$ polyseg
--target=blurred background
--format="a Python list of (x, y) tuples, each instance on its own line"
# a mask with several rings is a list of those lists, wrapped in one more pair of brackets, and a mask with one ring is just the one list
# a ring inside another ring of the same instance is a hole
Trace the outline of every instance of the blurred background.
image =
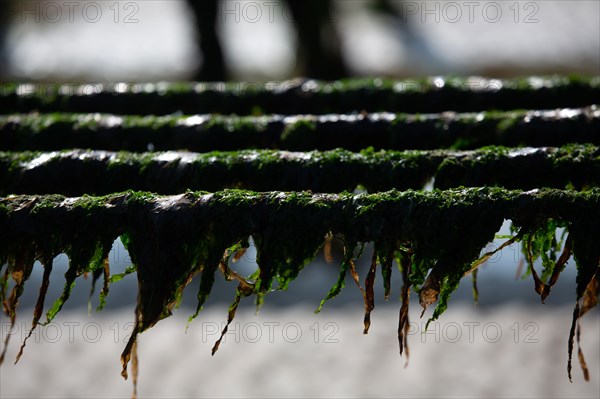
[(522, 74), (573, 73), (598, 74), (600, 69), (600, 5), (597, 0), (491, 1), (404, 1), (397, 0), (303, 1), (222, 1), (148, 0), (60, 1), (2, 0), (4, 54), (2, 63), (5, 79), (65, 81), (141, 81), (225, 78), (239, 80), (273, 80), (301, 76), (332, 78), (345, 75), (377, 75), (403, 77), (437, 74), (475, 74), (502, 77)]
[[(347, 0), (334, 2), (222, 1), (149, 0), (145, 1), (21, 1), (2, 1), (0, 79), (43, 82), (220, 80), (226, 79), (262, 82), (302, 76), (329, 78), (372, 75), (402, 77), (444, 74), (503, 77), (527, 74), (571, 73), (600, 74), (600, 3), (596, 1), (371, 1)], [(182, 307), (171, 317), (140, 337), (140, 397), (463, 397), (600, 398), (600, 317), (598, 308), (584, 317), (582, 341), (592, 378), (585, 384), (575, 358), (573, 385), (566, 376), (567, 340), (575, 297), (575, 266), (571, 260), (546, 304), (542, 306), (530, 280), (515, 277), (521, 260), (520, 248), (515, 244), (491, 259), (479, 273), (480, 304), (473, 305), (470, 280), (466, 278), (452, 299), (448, 312), (423, 335), (423, 320), (415, 294), (411, 305), (410, 364), (398, 355), (397, 330), (401, 278), (394, 273), (392, 300), (385, 303), (379, 284), (370, 335), (362, 336), (362, 297), (350, 278), (341, 296), (329, 302), (318, 316), (312, 313), (338, 276), (339, 258), (328, 264), (321, 253), (301, 274), (286, 293), (271, 293), (258, 316), (250, 299), (241, 305), (231, 331), (214, 358), (209, 352), (227, 318), (227, 307), (235, 288), (218, 278), (208, 305), (185, 333), (187, 318), (194, 310), (197, 280), (186, 289)], [(39, 329), (29, 342), (21, 361), (16, 367), (7, 362), (0, 370), (0, 397), (129, 397), (132, 386), (120, 378), (119, 356), (132, 326), (136, 289), (135, 274), (112, 286), (105, 311), (88, 315), (89, 282), (78, 281), (72, 297), (54, 323)], [(28, 328), (41, 279), (39, 264), (27, 285), (8, 358), (13, 358)], [(57, 257), (46, 304), (47, 308), (61, 293), (67, 266), (66, 256)], [(122, 272), (131, 261), (118, 240), (110, 257), (113, 273)], [(243, 274), (250, 274), (255, 266), (255, 251), (251, 250), (234, 267)], [(364, 279), (371, 248), (367, 247), (359, 269)], [(2, 338), (8, 333), (6, 317), (1, 316)]]

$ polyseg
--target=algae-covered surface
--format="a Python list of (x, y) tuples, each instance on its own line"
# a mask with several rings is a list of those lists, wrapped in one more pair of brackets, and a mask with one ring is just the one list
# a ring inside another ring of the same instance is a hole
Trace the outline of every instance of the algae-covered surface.
[(123, 150), (143, 152), (151, 148), (155, 150), (185, 150), (199, 152), (267, 148), (297, 151), (344, 149), (359, 151), (368, 147), (391, 150), (452, 148), (457, 149), (472, 149), (489, 145), (520, 146), (557, 146), (573, 143), (589, 143), (600, 144), (600, 110), (594, 105), (583, 108), (540, 109), (458, 113), (416, 114), (381, 112), (358, 112), (347, 114), (309, 115), (279, 115), (245, 116), (210, 114), (206, 115), (188, 115), (144, 116), (101, 114), (37, 113), (0, 115), (0, 150), (22, 151), (27, 150), (41, 150), (46, 151), (79, 148), (92, 148), (98, 150)]
[[(285, 290), (322, 246), (326, 236), (342, 238), (345, 256), (340, 268), (340, 279), (327, 295), (328, 299), (336, 296), (343, 287), (344, 276), (349, 272), (359, 287), (365, 303), (364, 331), (368, 332), (375, 302), (373, 286), (380, 272), (387, 297), (394, 260), (405, 280), (398, 332), (401, 351), (406, 347), (406, 336), (409, 289), (417, 291), (422, 308), (437, 304), (429, 321), (437, 319), (446, 309), (449, 298), (463, 276), (473, 273), (492, 253), (479, 257), (482, 248), (493, 239), (505, 219), (511, 219), (515, 232), (505, 243), (522, 242), (535, 290), (544, 301), (571, 256), (577, 264), (576, 299), (568, 350), (571, 357), (580, 317), (596, 304), (599, 292), (598, 275), (600, 252), (598, 232), (600, 193), (597, 189), (581, 192), (558, 190), (509, 191), (501, 188), (462, 189), (428, 192), (410, 191), (392, 191), (373, 194), (314, 194), (307, 192), (274, 192), (262, 193), (233, 190), (213, 193), (193, 192), (168, 197), (133, 191), (101, 197), (13, 196), (0, 200), (0, 223), (5, 227), (0, 233), (0, 259), (4, 265), (1, 296), (11, 320), (15, 319), (20, 296), (36, 259), (44, 265), (44, 276), (33, 318), (33, 328), (39, 323), (44, 311), (44, 300), (53, 257), (66, 252), (70, 261), (64, 293), (46, 314), (47, 320), (51, 320), (66, 300), (77, 277), (87, 273), (105, 280), (100, 296), (105, 299), (111, 283), (119, 276), (111, 276), (107, 255), (115, 239), (120, 236), (130, 254), (138, 280), (138, 298), (134, 331), (122, 355), (123, 375), (127, 377), (127, 365), (135, 352), (137, 336), (168, 315), (181, 298), (182, 291), (195, 275), (200, 274), (197, 311), (201, 310), (211, 291), (217, 272), (238, 284), (236, 297), (229, 311), (229, 322), (234, 318), (238, 303), (246, 297), (253, 296), (258, 307), (271, 290)], [(242, 276), (233, 270), (230, 261), (248, 248), (248, 238), (253, 237), (257, 250), (258, 271), (250, 276)], [(359, 276), (354, 263), (357, 249), (369, 242), (374, 243), (371, 266), (366, 276)], [(567, 233), (563, 246), (555, 242), (556, 228), (564, 228)], [(543, 269), (540, 274), (532, 267), (537, 258), (542, 258)], [(587, 374), (583, 355), (580, 351), (580, 361)], [(550, 250), (560, 246), (563, 251)]]
[(533, 76), (525, 78), (501, 80), (476, 77), (435, 77), (406, 80), (391, 80), (376, 78), (343, 80), (332, 82), (301, 79), (281, 82), (267, 82), (263, 84), (238, 82), (224, 83), (195, 83), (99, 84), (69, 85), (54, 84), (38, 85), (17, 83), (4, 85), (0, 93), (0, 108), (6, 112), (98, 112), (143, 115), (165, 115), (177, 112), (188, 114), (213, 113), (247, 115), (255, 113), (312, 114), (376, 111), (423, 113), (430, 112), (528, 109), (532, 108), (545, 109), (584, 106), (597, 103), (600, 93), (600, 79), (596, 76)]
[(390, 190), (421, 189), (433, 179), (436, 188), (496, 186), (512, 189), (555, 188), (585, 189), (600, 186), (600, 150), (594, 145), (571, 145), (562, 147), (518, 148), (490, 147), (469, 151), (438, 150), (422, 151), (374, 151), (370, 149), (355, 153), (344, 150), (297, 152), (274, 150), (248, 150), (232, 152), (189, 153), (183, 152), (136, 153), (81, 150), (69, 150), (50, 152), (0, 152), (0, 195), (17, 194), (47, 194), (56, 193), (72, 196), (87, 194), (103, 195), (133, 189), (167, 195), (193, 190), (215, 191), (238, 188), (260, 191), (309, 191), (332, 193), (351, 192), (359, 187), (371, 193)]
[[(217, 353), (240, 305), (252, 300), (258, 310), (274, 291), (286, 291), (321, 249), (330, 259), (332, 241), (342, 245), (337, 280), (316, 307), (316, 312), (343, 290), (347, 276), (355, 282), (364, 304), (363, 332), (367, 334), (375, 320), (375, 287), (381, 279), (384, 300), (391, 299), (392, 284), (401, 281), (397, 329), (398, 351), (408, 359), (410, 294), (414, 292), (430, 325), (444, 313), (463, 276), (471, 277), (475, 302), (479, 297), (478, 276), (482, 265), (506, 247), (519, 242), (526, 265), (523, 274), (544, 303), (566, 267), (575, 266), (574, 307), (567, 342), (567, 374), (571, 380), (575, 349), (585, 380), (591, 377), (580, 343), (580, 318), (597, 304), (600, 294), (600, 252), (598, 228), (600, 220), (600, 153), (598, 148), (600, 77), (554, 76), (504, 80), (476, 78), (433, 77), (415, 80), (356, 79), (334, 82), (303, 80), (245, 86), (241, 83), (173, 83), (114, 85), (7, 84), (0, 91), (0, 247), (0, 294), (9, 328), (1, 348), (0, 363), (4, 362), (25, 286), (31, 283), (35, 261), (44, 269), (29, 333), (23, 337), (16, 361), (24, 355), (27, 341), (64, 308), (80, 278), (89, 276), (101, 311), (113, 284), (134, 273), (138, 281), (134, 325), (121, 356), (123, 377), (138, 381), (137, 337), (170, 315), (181, 302), (184, 289), (196, 278), (196, 309), (189, 322), (200, 314), (219, 278), (237, 285), (224, 327), (211, 352)], [(56, 256), (65, 253), (69, 261), (62, 293), (52, 305), (45, 304)], [(120, 274), (112, 270), (108, 255), (116, 238), (125, 244), (133, 265)], [(252, 243), (256, 249), (257, 270), (248, 276), (235, 266)], [(512, 224), (511, 234), (498, 237), (497, 232), (506, 220)], [(485, 252), (486, 245), (499, 237), (504, 241), (497, 249)], [(367, 270), (361, 271), (356, 264), (363, 254), (369, 259)]]

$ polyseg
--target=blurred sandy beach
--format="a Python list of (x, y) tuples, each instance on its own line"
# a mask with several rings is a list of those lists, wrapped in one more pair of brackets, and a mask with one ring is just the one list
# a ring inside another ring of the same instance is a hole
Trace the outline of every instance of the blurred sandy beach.
[[(409, 366), (399, 355), (396, 333), (398, 315), (394, 305), (374, 309), (371, 331), (366, 337), (362, 333), (362, 315), (360, 307), (324, 309), (320, 315), (312, 315), (312, 309), (302, 306), (265, 310), (256, 317), (250, 308), (242, 309), (217, 353), (211, 358), (210, 350), (226, 317), (225, 306), (210, 308), (197, 319), (185, 334), (187, 312), (163, 321), (142, 336), (139, 342), (140, 369), (139, 397), (407, 397), (540, 398), (598, 398), (600, 391), (600, 318), (596, 312), (583, 321), (582, 345), (591, 371), (591, 382), (585, 383), (575, 358), (573, 383), (569, 382), (566, 374), (567, 338), (572, 310), (569, 305), (540, 310), (541, 306), (516, 306), (512, 304), (477, 309), (465, 304), (451, 309), (424, 334), (415, 306), (412, 313)], [(83, 309), (62, 314), (54, 323), (41, 329), (37, 342), (32, 338), (19, 365), (5, 364), (1, 370), (1, 398), (104, 398), (127, 397), (131, 394), (131, 384), (120, 377), (119, 357), (132, 324), (133, 312), (105, 313), (88, 318)], [(18, 343), (14, 342), (11, 352), (16, 352)]]

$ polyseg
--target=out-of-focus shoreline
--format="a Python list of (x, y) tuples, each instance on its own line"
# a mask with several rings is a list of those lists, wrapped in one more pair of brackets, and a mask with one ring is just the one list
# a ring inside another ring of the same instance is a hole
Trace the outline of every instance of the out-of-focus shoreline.
[[(335, 1), (334, 26), (341, 38), (342, 48), (353, 74), (410, 77), (437, 74), (477, 74), (494, 77), (537, 74), (566, 73), (597, 74), (600, 66), (598, 26), (599, 4), (593, 0), (578, 0), (575, 7), (567, 0), (492, 2), (391, 1), (407, 11), (405, 24), (368, 10), (372, 2), (362, 0), (344, 1)], [(186, 1), (160, 0), (121, 3), (119, 8), (115, 2), (94, 2), (88, 0), (80, 2), (69, 13), (69, 2), (56, 2), (38, 17), (22, 7), (14, 10), (12, 29), (8, 36), (8, 72), (17, 80), (49, 81), (141, 81), (190, 79), (195, 68), (203, 62), (194, 45), (195, 34)], [(249, 2), (231, 0), (222, 4), (218, 27), (225, 55), (235, 80), (277, 80), (296, 75), (294, 27), (281, 3), (271, 1)], [(90, 16), (83, 13), (85, 3), (94, 3)], [(61, 4), (64, 8), (57, 18), (55, 7)]]
[[(263, 310), (258, 316), (248, 307), (240, 310), (218, 352), (211, 358), (210, 351), (226, 319), (226, 310), (211, 305), (185, 330), (188, 313), (182, 309), (141, 336), (139, 342), (140, 370), (139, 397), (478, 397), (482, 398), (515, 397), (539, 398), (568, 397), (597, 397), (600, 389), (600, 317), (596, 310), (582, 320), (582, 345), (591, 374), (591, 382), (585, 383), (574, 356), (574, 384), (569, 383), (566, 373), (568, 331), (572, 306), (558, 306), (539, 309), (509, 305), (484, 308), (455, 304), (423, 334), (425, 319), (418, 319), (419, 308), (412, 307), (409, 340), (411, 358), (408, 367), (404, 368), (405, 360), (399, 357), (396, 333), (398, 312), (390, 307), (376, 308), (373, 313), (370, 334), (362, 335), (362, 308), (354, 306), (327, 308), (315, 316), (311, 308), (300, 306)], [(42, 327), (32, 337), (19, 364), (13, 366), (10, 361), (18, 349), (23, 330), (14, 335), (7, 362), (0, 368), (1, 398), (76, 397), (125, 397), (131, 394), (131, 385), (120, 378), (119, 356), (131, 331), (133, 316), (131, 311), (107, 312), (87, 317), (84, 309), (61, 313), (52, 324)], [(17, 324), (20, 329), (28, 328), (29, 315), (22, 314)]]

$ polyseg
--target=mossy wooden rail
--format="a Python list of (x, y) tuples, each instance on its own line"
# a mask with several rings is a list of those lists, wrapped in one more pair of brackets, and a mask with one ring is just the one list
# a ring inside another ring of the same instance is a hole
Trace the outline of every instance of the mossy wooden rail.
[(0, 152), (0, 195), (15, 194), (61, 194), (70, 195), (95, 194), (103, 195), (130, 189), (155, 192), (161, 194), (176, 194), (189, 190), (217, 191), (228, 188), (242, 188), (260, 191), (304, 191), (337, 193), (344, 191), (354, 191), (359, 185), (371, 193), (393, 189), (422, 189), (428, 181), (435, 179), (435, 188), (495, 186), (518, 189), (532, 189), (537, 187), (580, 188), (600, 186), (600, 148), (590, 145), (571, 145), (560, 148), (517, 148), (491, 147), (470, 151), (435, 150), (427, 151), (364, 151), (357, 153), (341, 150), (328, 151), (294, 152), (270, 150), (249, 150), (234, 152), (189, 153), (185, 152), (139, 153), (74, 150), (55, 152)]
[[(231, 253), (247, 246), (248, 237), (253, 236), (257, 246), (258, 274), (248, 279), (240, 279), (237, 302), (243, 296), (258, 295), (258, 302), (271, 289), (274, 279), (283, 291), (318, 251), (326, 235), (341, 235), (344, 239), (346, 257), (340, 278), (328, 296), (333, 298), (339, 291), (346, 272), (351, 267), (354, 249), (359, 243), (374, 242), (373, 262), (367, 289), (371, 294), (375, 270), (380, 264), (386, 290), (389, 295), (392, 260), (398, 258), (404, 270), (405, 283), (419, 290), (423, 308), (441, 299), (431, 319), (437, 318), (444, 310), (451, 293), (465, 274), (475, 269), (480, 251), (494, 236), (504, 219), (510, 219), (519, 230), (514, 239), (525, 240), (529, 252), (537, 235), (546, 231), (550, 222), (568, 229), (570, 243), (561, 259), (549, 266), (550, 281), (542, 281), (532, 267), (536, 290), (544, 300), (572, 252), (577, 264), (577, 310), (574, 315), (573, 326), (580, 316), (579, 301), (585, 297), (586, 308), (597, 294), (599, 258), (600, 191), (577, 192), (554, 190), (512, 191), (496, 188), (475, 188), (435, 192), (395, 191), (367, 195), (229, 191), (215, 193), (191, 192), (177, 196), (163, 197), (148, 193), (130, 192), (103, 197), (15, 196), (0, 200), (0, 260), (8, 265), (4, 274), (1, 295), (13, 322), (21, 292), (36, 259), (46, 267), (45, 282), (49, 278), (53, 257), (64, 252), (71, 258), (65, 291), (47, 318), (52, 318), (68, 298), (75, 279), (86, 272), (105, 276), (104, 296), (108, 293), (108, 254), (114, 240), (123, 237), (137, 270), (139, 289), (135, 332), (123, 356), (125, 367), (137, 335), (168, 315), (192, 276), (201, 272), (198, 311), (207, 298), (214, 281), (214, 273), (221, 267), (226, 275), (233, 273), (226, 264)], [(45, 293), (42, 288), (34, 317), (34, 328), (41, 316)], [(365, 333), (369, 325), (369, 315), (375, 299), (366, 295)], [(6, 302), (6, 283), (9, 275), (15, 277), (16, 285)]]
[(0, 108), (5, 113), (21, 113), (36, 110), (42, 112), (95, 112), (142, 115), (164, 115), (179, 112), (187, 114), (213, 113), (246, 115), (257, 113), (306, 114), (341, 113), (368, 111), (422, 113), (452, 111), (464, 112), (469, 111), (529, 109), (548, 109), (587, 106), (597, 103), (600, 96), (600, 77), (560, 76), (551, 76), (504, 80), (475, 77), (467, 78), (439, 77), (405, 80), (365, 79), (330, 82), (310, 80), (299, 80), (265, 83), (250, 82), (205, 84), (197, 83), (119, 84), (84, 84), (80, 85), (32, 84), (5, 84), (0, 87)]
[(345, 149), (357, 151), (370, 147), (377, 149), (436, 149), (440, 148), (471, 149), (489, 145), (520, 146), (559, 146), (571, 143), (592, 143), (600, 146), (600, 111), (596, 105), (584, 108), (551, 110), (528, 110), (497, 112), (421, 114), (365, 113), (318, 115), (224, 116), (214, 115), (121, 116), (108, 114), (17, 114), (0, 116), (0, 150), (7, 151), (40, 150), (47, 151), (80, 148), (142, 152), (146, 151), (185, 150), (199, 152), (250, 149), (279, 149), (295, 151)]

